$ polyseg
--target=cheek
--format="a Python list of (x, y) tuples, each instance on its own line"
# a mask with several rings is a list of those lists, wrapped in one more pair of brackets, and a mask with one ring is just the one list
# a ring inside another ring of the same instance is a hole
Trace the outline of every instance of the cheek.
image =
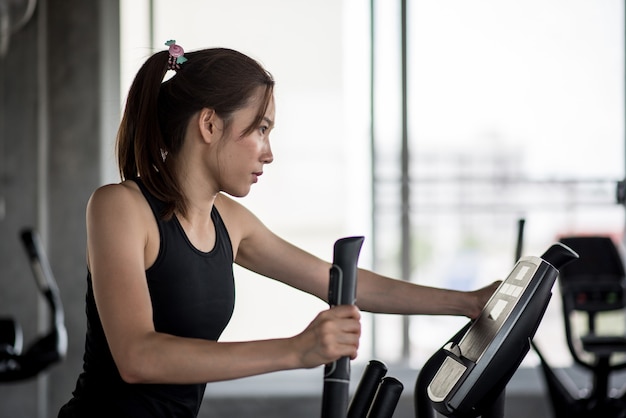
[(253, 137), (246, 137), (237, 142), (237, 154), (245, 158), (254, 158), (262, 152), (263, 146), (262, 140), (258, 140), (257, 138)]
[(244, 168), (249, 159), (248, 156), (249, 151), (246, 147), (236, 146), (229, 146), (222, 149), (217, 158), (217, 173), (223, 178), (236, 173)]
[(220, 167), (219, 173), (223, 175), (229, 171), (236, 171), (239, 169), (249, 169), (252, 160), (256, 160), (261, 153), (263, 148), (262, 141), (257, 140), (257, 137), (249, 136), (244, 138), (232, 139), (222, 147), (219, 150), (217, 157)]

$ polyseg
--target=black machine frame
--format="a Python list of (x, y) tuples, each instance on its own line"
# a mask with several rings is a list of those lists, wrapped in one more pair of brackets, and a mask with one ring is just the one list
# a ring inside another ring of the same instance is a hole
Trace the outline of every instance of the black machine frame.
[(60, 362), (65, 358), (67, 350), (67, 333), (64, 321), (64, 312), (58, 288), (38, 232), (31, 228), (26, 228), (20, 232), (21, 241), (25, 250), (39, 291), (48, 304), (50, 321), (47, 333), (39, 336), (23, 351), (23, 339), (21, 327), (13, 318), (0, 318), (0, 382), (12, 382), (21, 381), (35, 377), (54, 364)]

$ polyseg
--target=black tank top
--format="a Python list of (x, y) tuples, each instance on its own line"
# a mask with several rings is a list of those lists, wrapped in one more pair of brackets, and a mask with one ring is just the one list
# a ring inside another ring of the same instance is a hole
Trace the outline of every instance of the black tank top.
[[(216, 238), (214, 248), (208, 252), (199, 251), (190, 242), (176, 217), (164, 222), (160, 215), (165, 205), (151, 195), (138, 178), (137, 183), (150, 205), (157, 221), (160, 235), (160, 248), (156, 262), (145, 272), (153, 308), (153, 320), (156, 331), (184, 337), (218, 340), (232, 316), (235, 296), (233, 273), (233, 252), (229, 235), (217, 210), (214, 206), (211, 215), (215, 226)], [(108, 347), (94, 300), (91, 275), (88, 271), (88, 288), (86, 301), (87, 327), (83, 371), (78, 380), (73, 399), (64, 409), (84, 416), (173, 417), (197, 417), (204, 393), (205, 384), (128, 384), (121, 379)]]

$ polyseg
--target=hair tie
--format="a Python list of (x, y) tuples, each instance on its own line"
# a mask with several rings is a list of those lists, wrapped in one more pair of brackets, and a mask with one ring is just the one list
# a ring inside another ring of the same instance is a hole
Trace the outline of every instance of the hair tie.
[(164, 44), (169, 47), (168, 70), (172, 70), (176, 71), (180, 70), (180, 65), (187, 61), (187, 58), (184, 57), (184, 49), (179, 45), (177, 45), (175, 40), (169, 40)]

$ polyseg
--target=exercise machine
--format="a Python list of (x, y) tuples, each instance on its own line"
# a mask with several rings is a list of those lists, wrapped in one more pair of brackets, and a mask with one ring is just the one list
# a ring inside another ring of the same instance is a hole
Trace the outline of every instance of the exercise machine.
[[(402, 383), (394, 377), (386, 376), (387, 368), (384, 363), (376, 360), (370, 361), (366, 367), (352, 399), (349, 398), (350, 371), (350, 359), (346, 356), (324, 366), (324, 382), (322, 400), (322, 418), (391, 418), (396, 407), (403, 389)], [(357, 266), (358, 258), (364, 238), (358, 236), (339, 239), (335, 242), (333, 254), (333, 262), (329, 275), (329, 302), (330, 306), (349, 304), (354, 304), (356, 300)]]
[(64, 313), (58, 288), (38, 234), (34, 229), (24, 229), (20, 235), (23, 246), (25, 250), (39, 291), (47, 303), (50, 314), (49, 331), (29, 344), (26, 350), (23, 350), (23, 334), (20, 325), (12, 318), (0, 318), (0, 382), (10, 382), (19, 381), (34, 377), (52, 365), (64, 359), (67, 349), (67, 334), (64, 322)]
[(414, 397), (416, 418), (434, 418), (437, 412), (445, 416), (457, 418), (503, 418), (506, 386), (531, 347), (531, 342), (544, 314), (552, 294), (552, 288), (561, 269), (570, 262), (578, 258), (578, 254), (563, 243), (555, 243), (541, 257), (527, 256), (519, 259), (510, 273), (487, 303), (478, 318), (468, 323), (427, 361), (420, 372), (415, 385)]
[(613, 373), (626, 368), (626, 335), (623, 328), (626, 321), (626, 280), (622, 258), (616, 246), (609, 236), (569, 236), (559, 240), (580, 254), (580, 260), (561, 269), (558, 281), (562, 300), (562, 309), (567, 345), (575, 364), (583, 368), (591, 378), (591, 386), (584, 391), (566, 374), (552, 368), (538, 346), (534, 344), (549, 393), (555, 418), (626, 418), (626, 388), (619, 389), (610, 387), (609, 382)]
[[(504, 418), (505, 387), (530, 349), (533, 337), (542, 319), (552, 294), (552, 288), (561, 269), (580, 255), (562, 242), (552, 245), (541, 257), (527, 256), (519, 259), (510, 273), (487, 303), (478, 318), (469, 322), (460, 330), (424, 364), (415, 384), (414, 398), (416, 418), (433, 418), (438, 414), (455, 418)], [(341, 359), (325, 367), (322, 418), (392, 418), (403, 385), (394, 378), (385, 378), (386, 367), (375, 359), (368, 364), (352, 401), (348, 407), (348, 388), (350, 376), (349, 359)], [(355, 303), (356, 263), (362, 242), (362, 236), (337, 241), (335, 245), (334, 261), (330, 276), (329, 300), (331, 304)]]

